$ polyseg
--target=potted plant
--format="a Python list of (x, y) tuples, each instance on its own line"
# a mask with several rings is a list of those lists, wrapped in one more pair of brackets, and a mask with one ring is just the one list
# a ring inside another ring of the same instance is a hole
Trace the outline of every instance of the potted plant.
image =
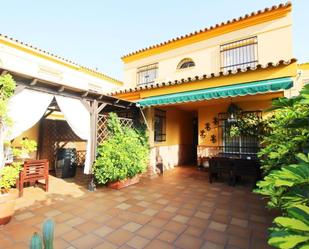
[(14, 208), (15, 200), (17, 195), (10, 190), (11, 186), (15, 185), (19, 172), (19, 164), (14, 163), (9, 166), (4, 167), (4, 155), (3, 151), (4, 145), (3, 141), (4, 135), (4, 127), (9, 126), (10, 120), (7, 114), (7, 109), (9, 98), (14, 94), (15, 86), (16, 86), (12, 76), (7, 74), (0, 77), (0, 135), (1, 139), (0, 144), (0, 225), (5, 224), (9, 222), (14, 212)]
[(17, 190), (13, 189), (10, 188), (16, 184), (16, 180), (18, 177), (20, 169), (20, 163), (14, 163), (12, 164), (4, 167), (0, 169), (0, 225), (3, 225), (8, 223), (11, 219), (14, 213), (15, 203), (15, 201), (17, 197)]
[(107, 125), (109, 133), (108, 139), (103, 142), (98, 148), (98, 155), (93, 168), (94, 177), (98, 183), (107, 185), (112, 188), (119, 189), (135, 183), (139, 182), (139, 175), (144, 172), (147, 166), (149, 151), (148, 139), (146, 134), (145, 129), (135, 129), (121, 126), (121, 124), (116, 114), (110, 113)]
[[(29, 153), (36, 151), (37, 145), (36, 141), (27, 139), (29, 138), (24, 138), (21, 142), (21, 148), (13, 148), (12, 151), (14, 157), (14, 161), (5, 166), (0, 169), (0, 225), (7, 224), (10, 220), (14, 213), (15, 201), (17, 197), (17, 193), (16, 189), (12, 189), (11, 187), (16, 186), (16, 182), (19, 175), (20, 170), (22, 169), (22, 165), (25, 159), (30, 158)], [(11, 145), (7, 145), (6, 147), (11, 148)]]

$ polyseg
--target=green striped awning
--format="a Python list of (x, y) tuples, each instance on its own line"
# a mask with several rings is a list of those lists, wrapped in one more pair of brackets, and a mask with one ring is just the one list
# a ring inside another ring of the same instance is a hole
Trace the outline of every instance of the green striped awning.
[(289, 89), (293, 86), (293, 82), (292, 78), (288, 77), (280, 78), (266, 80), (232, 85), (226, 86), (203, 89), (164, 95), (156, 96), (143, 99), (138, 102), (141, 106), (149, 106), (162, 105), (173, 104), (206, 100), (222, 98), (231, 97), (250, 95), (253, 95), (261, 93), (273, 92), (285, 90)]

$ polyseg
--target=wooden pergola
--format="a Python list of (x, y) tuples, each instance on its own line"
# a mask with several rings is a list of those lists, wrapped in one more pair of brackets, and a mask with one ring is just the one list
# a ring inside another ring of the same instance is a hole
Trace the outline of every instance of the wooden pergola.
[[(0, 69), (1, 76), (8, 73), (13, 76), (17, 86), (14, 93), (17, 94), (23, 90), (26, 89), (47, 93), (55, 95), (73, 98), (80, 100), (90, 113), (91, 141), (91, 163), (95, 162), (96, 154), (96, 150), (98, 143), (98, 139), (100, 143), (103, 137), (101, 133), (103, 128), (98, 126), (98, 122), (104, 113), (105, 114), (111, 112), (129, 113), (133, 123), (141, 118), (141, 110), (135, 103), (92, 91), (88, 91), (59, 84), (54, 82), (48, 81), (5, 69)], [(44, 117), (46, 117), (55, 111), (59, 111), (59, 109), (53, 107), (48, 109), (48, 110)]]

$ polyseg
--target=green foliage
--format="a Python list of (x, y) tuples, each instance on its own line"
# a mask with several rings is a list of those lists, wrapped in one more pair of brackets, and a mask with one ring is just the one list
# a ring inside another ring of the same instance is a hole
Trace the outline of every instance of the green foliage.
[(13, 148), (13, 155), (18, 158), (26, 158), (28, 156), (30, 155), (28, 154), (37, 150), (37, 142), (35, 140), (27, 139), (23, 139), (20, 143), (21, 146), (18, 148)]
[(229, 128), (230, 132), (229, 133), (230, 137), (247, 136), (252, 136), (259, 137), (259, 138), (267, 132), (268, 128), (268, 123), (254, 113), (240, 113), (237, 117), (237, 119), (233, 122), (231, 124)]
[[(0, 190), (4, 192), (7, 192), (10, 188), (16, 184), (16, 179), (18, 178), (20, 170), (22, 169), (22, 161), (16, 161), (9, 165), (5, 166), (2, 168), (0, 168)], [(13, 151), (14, 156), (18, 157), (18, 158), (28, 154), (29, 153), (35, 151), (37, 147), (37, 143), (33, 140), (26, 139), (21, 142), (21, 148), (14, 148)]]
[(303, 120), (309, 118), (309, 105), (301, 103), (301, 96), (290, 100), (285, 99), (281, 99), (274, 101), (276, 107), (274, 113), (268, 120), (270, 131), (263, 139), (262, 145), (265, 147), (258, 153), (260, 158), (265, 172), (268, 172), (273, 169), (280, 169), (284, 165), (294, 164), (297, 161), (295, 155), (303, 151), (307, 147), (309, 136), (309, 126), (306, 125), (297, 127), (296, 124), (293, 128), (292, 126), (296, 120)]
[(272, 170), (269, 174), (265, 176), (263, 181), (260, 181), (257, 185), (258, 189), (254, 192), (269, 196), (268, 206), (271, 207), (285, 208), (290, 207), (296, 204), (309, 204), (308, 193), (306, 194), (309, 184), (309, 158), (304, 154), (298, 154), (297, 157), (298, 163), (286, 166), (284, 166), (279, 170)]
[(48, 220), (44, 221), (42, 230), (43, 236), (43, 242), (44, 248), (42, 245), (42, 240), (41, 236), (37, 233), (35, 232), (32, 237), (31, 240), (30, 245), (30, 249), (43, 249), (41, 248), (48, 249), (52, 249), (54, 248), (53, 244), (54, 236), (54, 222), (50, 219), (46, 219)]
[(6, 75), (0, 76), (0, 90), (1, 88), (0, 95), (0, 111), (1, 125), (10, 123), (9, 117), (7, 115), (7, 108), (9, 98), (14, 94), (14, 92), (16, 85), (11, 75), (7, 74)]
[(276, 225), (276, 227), (272, 228), (270, 237), (269, 244), (276, 247), (284, 249), (301, 248), (308, 248), (309, 244), (309, 207), (304, 205), (296, 205), (287, 209), (287, 217), (279, 217), (275, 218), (274, 222)]
[(13, 163), (12, 165), (6, 166), (0, 169), (0, 191), (7, 192), (10, 188), (16, 184), (16, 179), (18, 178), (19, 172), (21, 168), (19, 163)]
[(278, 248), (287, 249), (297, 248), (298, 249), (309, 249), (309, 156), (308, 152), (309, 132), (309, 87), (307, 84), (301, 92), (300, 96), (292, 99), (280, 99), (273, 102), (274, 107), (272, 109), (274, 115), (270, 118), (269, 122), (271, 129), (270, 133), (265, 136), (263, 140), (265, 147), (259, 154), (263, 166), (265, 178), (257, 184), (258, 188), (255, 192), (263, 195), (268, 198), (268, 206), (271, 208), (281, 208), (283, 216), (274, 219), (275, 227), (271, 229), (269, 244)]
[(110, 135), (107, 140), (102, 143), (98, 148), (98, 155), (93, 168), (93, 172), (97, 182), (103, 184), (114, 181), (123, 180), (127, 178), (131, 178), (138, 174), (144, 172), (147, 166), (149, 151), (148, 139), (146, 129), (142, 127), (138, 129), (128, 128), (122, 127), (116, 114), (110, 112), (108, 123), (108, 130), (110, 131)]

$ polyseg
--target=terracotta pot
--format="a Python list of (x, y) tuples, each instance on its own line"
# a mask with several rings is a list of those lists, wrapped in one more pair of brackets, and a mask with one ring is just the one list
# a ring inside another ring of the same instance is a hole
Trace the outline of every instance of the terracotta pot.
[(2, 195), (0, 191), (0, 225), (4, 225), (10, 222), (11, 219), (14, 213), (15, 205), (15, 201), (17, 198), (17, 191), (15, 190), (11, 190), (7, 193), (2, 193)]
[(118, 190), (129, 186), (137, 183), (140, 181), (140, 177), (141, 176), (137, 175), (132, 178), (128, 178), (120, 181), (110, 182), (106, 185), (110, 188), (115, 189), (117, 189)]

